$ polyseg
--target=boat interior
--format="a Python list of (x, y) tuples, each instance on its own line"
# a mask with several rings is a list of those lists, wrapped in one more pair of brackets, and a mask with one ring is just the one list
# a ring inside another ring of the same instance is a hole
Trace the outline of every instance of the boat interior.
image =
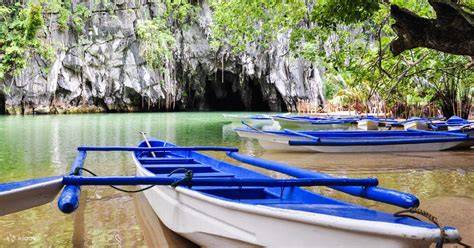
[[(434, 225), (406, 217), (396, 217), (391, 214), (369, 209), (364, 207), (330, 198), (310, 191), (300, 187), (251, 187), (221, 186), (195, 186), (190, 188), (201, 193), (214, 198), (240, 203), (256, 205), (308, 212), (350, 218), (403, 224), (428, 228), (437, 228)], [(264, 174), (225, 162), (195, 151), (163, 151), (153, 152), (135, 152), (136, 159), (140, 162), (142, 167), (159, 177), (166, 177), (185, 178), (185, 172), (189, 170), (193, 173), (192, 178), (273, 178)], [(175, 147), (175, 145), (151, 138), (150, 143), (151, 147)], [(141, 147), (147, 147), (147, 143), (143, 142), (138, 145)]]

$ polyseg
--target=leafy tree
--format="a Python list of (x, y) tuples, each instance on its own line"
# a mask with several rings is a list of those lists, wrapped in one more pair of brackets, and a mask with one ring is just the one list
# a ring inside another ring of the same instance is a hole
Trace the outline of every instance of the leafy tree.
[(48, 45), (41, 43), (37, 36), (38, 31), (44, 27), (44, 20), (42, 14), (42, 6), (38, 3), (30, 2), (25, 9), (18, 3), (10, 7), (4, 6), (0, 6), (0, 79), (3, 79), (7, 74), (14, 75), (18, 75), (25, 67), (30, 57), (36, 53), (43, 57), (47, 61), (51, 61), (54, 55)]
[[(368, 111), (382, 100), (387, 110), (400, 107), (400, 103), (417, 105), (424, 103), (429, 99), (441, 104), (435, 97), (436, 93), (425, 89), (432, 87), (427, 84), (419, 85), (420, 80), (440, 78), (440, 70), (434, 70), (432, 66), (456, 67), (456, 70), (465, 70), (464, 66), (470, 62), (464, 56), (448, 55), (433, 50), (417, 48), (400, 54), (390, 52), (399, 30), (391, 28), (400, 20), (392, 19), (393, 8), (390, 4), (374, 0), (365, 1), (331, 0), (283, 3), (279, 1), (268, 1), (262, 0), (249, 2), (236, 0), (223, 2), (215, 0), (210, 2), (214, 11), (213, 42), (218, 46), (225, 44), (231, 47), (234, 53), (243, 52), (247, 43), (255, 43), (264, 48), (280, 34), (290, 33), (289, 49), (294, 56), (316, 62), (326, 67), (325, 80), (327, 89), (331, 89), (330, 94), (341, 97), (347, 92), (347, 96), (358, 96), (358, 100), (350, 99), (363, 104), (363, 109)], [(422, 18), (434, 18), (439, 14), (433, 6), (434, 0), (427, 1), (413, 0), (404, 1), (394, 0), (392, 4), (412, 10), (413, 14)], [(343, 78), (346, 86), (342, 88), (334, 78)], [(448, 65), (455, 58), (459, 63)], [(464, 82), (470, 77), (466, 76), (459, 79)], [(444, 112), (448, 118), (453, 112)], [(350, 95), (346, 89), (350, 89)], [(412, 96), (408, 100), (407, 95)]]

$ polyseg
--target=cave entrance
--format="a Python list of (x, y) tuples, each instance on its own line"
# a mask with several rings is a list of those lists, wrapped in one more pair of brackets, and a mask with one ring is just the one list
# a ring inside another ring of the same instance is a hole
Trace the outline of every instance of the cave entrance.
[(271, 110), (267, 100), (264, 100), (262, 89), (258, 82), (253, 81), (249, 82), (249, 83), (250, 99), (250, 110), (253, 111), (269, 111)]
[(6, 98), (4, 93), (1, 89), (0, 92), (0, 115), (4, 115), (6, 114), (6, 110), (5, 106)]
[(209, 110), (226, 111), (246, 111), (246, 106), (242, 100), (241, 93), (241, 88), (232, 88), (235, 83), (239, 84), (239, 80), (238, 75), (228, 72), (224, 72), (224, 80), (222, 80), (222, 71), (218, 71), (216, 76), (215, 74), (213, 78), (211, 78), (215, 80), (209, 80), (206, 82), (204, 98), (205, 96), (206, 106)]
[[(209, 110), (224, 111), (258, 111), (262, 112), (273, 111), (286, 111), (287, 107), (281, 95), (274, 85), (266, 84), (262, 84), (262, 82), (257, 80), (250, 80), (241, 84), (239, 75), (225, 71), (222, 75), (222, 71), (218, 70), (216, 74), (213, 75), (206, 81), (204, 97), (205, 104), (205, 109)], [(272, 93), (264, 94), (264, 88)], [(222, 80), (222, 76), (224, 76), (224, 80)]]

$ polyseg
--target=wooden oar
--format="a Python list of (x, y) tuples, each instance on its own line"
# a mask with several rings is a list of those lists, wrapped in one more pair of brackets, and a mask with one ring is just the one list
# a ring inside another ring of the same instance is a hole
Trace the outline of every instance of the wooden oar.
[(263, 131), (256, 128), (248, 124), (243, 121), (241, 123), (245, 126), (252, 130), (259, 132), (263, 132)]
[[(146, 133), (146, 132), (141, 131), (138, 133), (141, 133), (147, 145), (147, 146), (151, 148), (152, 147), (150, 143), (147, 138)], [(152, 156), (155, 157), (156, 157), (155, 153), (153, 152), (151, 152)]]

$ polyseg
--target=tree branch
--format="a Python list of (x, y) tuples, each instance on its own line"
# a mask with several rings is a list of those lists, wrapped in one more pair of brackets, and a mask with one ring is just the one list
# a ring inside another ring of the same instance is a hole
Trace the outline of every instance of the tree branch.
[(429, 0), (429, 4), (433, 7), (437, 15), (437, 19), (430, 19), (421, 17), (408, 10), (395, 5), (391, 5), (391, 16), (397, 21), (391, 26), (399, 37), (391, 43), (391, 50), (394, 55), (398, 55), (404, 51), (418, 47), (424, 47), (453, 54), (474, 56), (474, 15), (465, 11), (453, 0)]

